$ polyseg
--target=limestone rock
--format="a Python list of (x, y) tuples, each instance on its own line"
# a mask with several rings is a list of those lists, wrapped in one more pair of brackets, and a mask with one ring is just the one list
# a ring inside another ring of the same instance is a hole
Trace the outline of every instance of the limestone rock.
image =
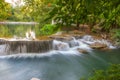
[(79, 48), (77, 50), (81, 53), (85, 54), (89, 53), (87, 51)]
[(72, 37), (68, 35), (69, 36), (65, 35), (67, 36), (50, 36), (49, 38), (58, 40), (63, 41), (69, 41), (73, 39)]
[(106, 46), (108, 45), (104, 44), (98, 42), (93, 43), (95, 44), (90, 44), (90, 47), (94, 49), (104, 49), (108, 47)]

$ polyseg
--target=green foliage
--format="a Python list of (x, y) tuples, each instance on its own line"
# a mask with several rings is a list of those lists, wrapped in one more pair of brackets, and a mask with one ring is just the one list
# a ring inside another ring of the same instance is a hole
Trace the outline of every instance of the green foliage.
[[(32, 29), (36, 26), (34, 25), (14, 25), (10, 24), (8, 25), (0, 25), (0, 37), (11, 37), (15, 36), (20, 37), (25, 37), (25, 33), (28, 32), (26, 31), (30, 29), (34, 31), (34, 29)], [(35, 32), (36, 32), (36, 31), (35, 30)]]
[(9, 28), (3, 27), (5, 26), (0, 26), (0, 37), (8, 37), (9, 36), (8, 32), (9, 34)]
[(120, 80), (120, 64), (113, 64), (106, 70), (96, 70), (93, 76), (89, 77), (88, 80)]
[(118, 30), (114, 30), (114, 38), (116, 38), (120, 40), (120, 29), (116, 29)]
[(56, 22), (57, 23), (61, 23), (61, 25), (71, 26), (69, 25), (73, 24), (77, 24), (76, 25), (78, 28), (79, 24), (85, 24), (83, 23), (90, 25), (90, 26), (92, 29), (94, 25), (98, 24), (102, 27), (102, 31), (103, 30), (109, 31), (110, 29), (119, 27), (120, 25), (119, 20), (120, 22), (120, 16), (119, 18), (120, 14), (119, 15), (120, 11), (120, 3), (119, 5), (120, 1), (118, 0), (114, 0), (110, 1), (106, 0), (58, 0), (56, 4), (52, 10), (50, 11), (49, 16), (50, 14), (49, 18), (53, 18)]
[(26, 14), (30, 13), (29, 14), (32, 18), (33, 20), (39, 22), (40, 23), (44, 23), (44, 20), (46, 16), (47, 16), (49, 11), (52, 7), (52, 5), (54, 2), (54, 0), (23, 0), (25, 1), (25, 5), (23, 6), (22, 11), (26, 13)]
[[(40, 25), (37, 32), (38, 33), (40, 32), (40, 28), (46, 24), (52, 23), (51, 22), (52, 19), (61, 27), (67, 26), (68, 28), (71, 27), (72, 24), (76, 24), (76, 29), (80, 28), (79, 27), (79, 24), (86, 24), (90, 26), (91, 30), (96, 30), (92, 29), (94, 25), (100, 24), (99, 25), (101, 28), (101, 30), (108, 31), (115, 28), (120, 28), (120, 1), (118, 0), (109, 0), (111, 1), (105, 0), (24, 0), (25, 4), (26, 5), (21, 6), (17, 6), (13, 8), (7, 3), (3, 0), (1, 0), (0, 7), (0, 20), (6, 20), (4, 19), (15, 21), (32, 21), (39, 22)], [(116, 31), (116, 35), (118, 36), (118, 31)]]
[(116, 45), (120, 45), (120, 29), (114, 29), (111, 31), (112, 37), (115, 41), (116, 43)]
[(83, 18), (86, 19), (86, 14), (88, 14), (86, 9), (84, 5), (85, 3), (85, 1), (81, 0), (66, 0), (68, 1), (64, 0), (59, 0), (54, 7), (49, 13), (50, 16), (49, 17), (54, 19), (56, 22), (57, 23), (61, 23), (61, 25), (71, 26), (71, 24), (85, 23), (84, 22)]
[(33, 21), (32, 16), (30, 16), (30, 14), (23, 11), (23, 7), (25, 6), (14, 6), (16, 7), (11, 7), (11, 16), (8, 17), (7, 20), (12, 21), (28, 21), (26, 22), (30, 21)]
[(47, 24), (42, 27), (44, 28), (41, 28), (40, 33), (42, 35), (50, 35), (58, 31), (58, 27), (55, 25)]
[(117, 21), (120, 21), (120, 17), (119, 19), (120, 13), (119, 15), (120, 11), (120, 7), (119, 2), (120, 4), (119, 0), (114, 0), (116, 1), (111, 1), (107, 2), (109, 1), (103, 1), (105, 2), (100, 4), (105, 6), (102, 7), (103, 10), (100, 10), (104, 12), (101, 12), (101, 16), (102, 14), (101, 19), (103, 19), (104, 20), (102, 24), (103, 28), (103, 29), (108, 30), (112, 29), (113, 28), (118, 28), (120, 25), (120, 23)]
[(10, 15), (11, 17), (11, 5), (5, 2), (5, 0), (1, 0), (0, 3), (0, 21), (6, 20)]

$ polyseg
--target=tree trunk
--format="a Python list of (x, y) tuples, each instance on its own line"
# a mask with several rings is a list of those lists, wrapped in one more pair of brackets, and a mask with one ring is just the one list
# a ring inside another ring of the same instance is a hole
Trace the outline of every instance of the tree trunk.
[(77, 22), (75, 29), (75, 30), (79, 30), (79, 22)]

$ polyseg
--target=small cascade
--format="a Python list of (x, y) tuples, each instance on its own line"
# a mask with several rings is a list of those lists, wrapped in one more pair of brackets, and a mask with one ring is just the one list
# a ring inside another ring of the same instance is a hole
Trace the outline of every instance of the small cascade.
[(78, 39), (84, 43), (89, 45), (94, 43), (94, 41), (95, 41), (93, 37), (89, 35), (86, 35), (84, 36), (80, 39)]
[(72, 40), (68, 42), (70, 46), (71, 47), (80, 46), (79, 43), (80, 42), (76, 39), (74, 38), (76, 37), (72, 37)]
[(8, 54), (6, 55), (11, 54), (26, 53), (35, 53), (46, 52), (52, 50), (52, 40), (48, 40), (44, 41), (8, 41), (0, 42), (0, 43), (4, 44), (0, 46), (3, 48), (0, 48), (1, 49), (3, 49), (0, 51), (1, 55), (2, 53), (6, 54), (4, 53)]
[(99, 39), (94, 39), (93, 37), (89, 35), (85, 35), (85, 37), (84, 35), (82, 39), (80, 39), (80, 40), (85, 43), (89, 45), (95, 44), (96, 45), (102, 45), (100, 44), (104, 45), (110, 49), (115, 49), (116, 47), (112, 45), (113, 44), (108, 41), (103, 39), (97, 40)]
[(95, 42), (98, 42), (102, 44), (105, 44), (109, 47), (107, 48), (114, 49), (116, 48), (116, 46), (113, 46), (112, 43), (111, 43), (106, 40), (102, 39), (103, 40), (95, 40)]
[(56, 50), (60, 50), (64, 51), (69, 50), (70, 46), (69, 48), (69, 44), (61, 41), (54, 40), (53, 43), (53, 49)]
[(93, 37), (89, 35), (84, 35), (86, 36), (83, 36), (82, 40), (83, 38), (83, 40), (93, 42), (94, 41)]
[(112, 49), (117, 48), (111, 44), (111, 43), (106, 40), (103, 39), (101, 40), (94, 39), (93, 37), (89, 35), (86, 35), (81, 38), (77, 39), (74, 37), (69, 37), (71, 36), (64, 38), (63, 38), (59, 40), (60, 39), (47, 40), (43, 41), (33, 40), (10, 40), (0, 39), (0, 55), (4, 55), (7, 54), (7, 55), (11, 54), (26, 53), (38, 53), (47, 52), (51, 50), (64, 51), (78, 51), (79, 53), (88, 52), (92, 50), (92, 48), (95, 49), (105, 49), (103, 48), (107, 49), (106, 48)]
[(92, 50), (92, 48), (98, 49), (99, 48), (105, 48), (109, 49), (107, 48), (112, 49), (116, 47), (112, 46), (112, 44), (106, 40), (103, 39), (101, 40), (94, 39), (93, 37), (89, 35), (86, 35), (81, 38), (77, 39), (75, 37), (69, 38), (71, 37), (66, 37), (66, 39), (58, 40), (54, 40), (53, 43), (53, 49), (55, 50), (66, 51), (70, 50), (68, 51), (72, 50), (76, 50), (81, 51), (86, 50), (88, 52)]
[(89, 45), (85, 43), (80, 40), (79, 41), (79, 48), (86, 50), (91, 50), (90, 46)]
[[(72, 52), (72, 51), (75, 51), (73, 53), (75, 53), (76, 51), (81, 51), (82, 50), (83, 51), (83, 50), (87, 50), (84, 52), (91, 50), (90, 46), (87, 44), (78, 39), (75, 39), (73, 36), (71, 40), (65, 41), (64, 40), (63, 41), (60, 41), (60, 40), (55, 40), (53, 41), (53, 48), (54, 50), (59, 50), (59, 51), (67, 51), (68, 53), (69, 51)], [(78, 52), (81, 53), (81, 52)], [(64, 42), (63, 41), (64, 41)], [(64, 52), (65, 53), (65, 52)]]

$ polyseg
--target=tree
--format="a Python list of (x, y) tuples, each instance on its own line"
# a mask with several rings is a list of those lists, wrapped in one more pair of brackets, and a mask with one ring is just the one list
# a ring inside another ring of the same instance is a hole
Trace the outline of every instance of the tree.
[[(56, 5), (53, 10), (50, 10), (52, 11), (48, 14), (50, 14), (50, 18), (53, 18), (56, 22), (57, 23), (61, 22), (62, 25), (71, 26), (72, 24), (76, 24), (76, 29), (80, 28), (79, 27), (79, 23), (80, 24), (88, 23), (88, 20), (91, 21), (90, 19), (91, 17), (93, 18), (96, 16), (92, 13), (94, 12), (94, 8), (93, 10), (94, 6), (92, 4), (96, 1), (92, 0), (94, 1), (86, 0), (59, 0), (56, 4)], [(91, 9), (89, 8), (90, 6), (91, 8)], [(92, 23), (94, 23), (93, 21)], [(92, 5), (92, 8), (91, 6)]]
[(120, 22), (120, 16), (119, 18), (120, 14), (119, 15), (120, 11), (120, 1), (118, 0), (111, 1), (105, 0), (58, 0), (58, 3), (57, 1), (56, 5), (52, 11), (51, 9), (50, 15), (49, 17), (54, 19), (56, 22), (57, 23), (61, 23), (62, 25), (65, 24), (67, 26), (71, 26), (71, 24), (76, 24), (77, 27), (79, 27), (79, 24), (84, 24), (84, 23), (89, 25), (92, 29), (94, 25), (99, 24), (102, 28), (102, 30), (108, 30), (108, 31), (113, 27), (119, 27), (120, 25), (119, 20)]
[(5, 20), (10, 16), (11, 16), (11, 6), (8, 2), (7, 4), (4, 0), (1, 0), (0, 5), (0, 21)]
[(94, 74), (95, 75), (91, 77), (87, 80), (119, 80), (120, 78), (120, 64), (112, 64), (108, 69), (104, 71), (105, 70), (96, 70)]
[(39, 22), (43, 22), (43, 21), (48, 14), (49, 11), (52, 7), (52, 2), (53, 4), (54, 0), (25, 0), (25, 4), (23, 8), (23, 10), (25, 13), (29, 13), (33, 20)]

